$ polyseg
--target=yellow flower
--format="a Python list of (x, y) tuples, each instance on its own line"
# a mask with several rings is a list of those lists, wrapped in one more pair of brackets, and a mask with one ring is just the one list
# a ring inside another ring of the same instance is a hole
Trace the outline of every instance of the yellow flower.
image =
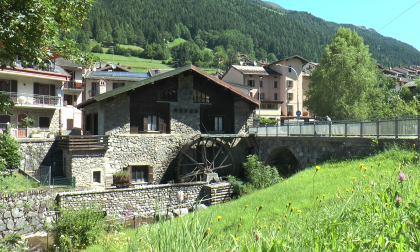
[(239, 238), (234, 239), (237, 241), (239, 241)]
[(285, 214), (286, 219), (287, 218), (287, 214)]
[(245, 208), (248, 208), (248, 205), (245, 205)]
[(297, 210), (297, 213), (301, 213), (301, 210)]
[(213, 224), (213, 221), (211, 221), (211, 224)]
[(346, 189), (346, 192), (349, 192), (349, 189)]
[(369, 189), (369, 193), (372, 193), (371, 189), (370, 191)]
[(378, 193), (378, 196), (381, 196), (381, 193)]
[(294, 207), (292, 207), (291, 210), (292, 212), (294, 209)]
[(354, 189), (353, 188), (352, 193), (354, 193)]
[(241, 225), (241, 223), (239, 223), (238, 226), (239, 228)]
[(388, 203), (385, 203), (385, 206), (388, 206)]
[(286, 208), (290, 207), (289, 206), (289, 204), (286, 204)]
[(322, 168), (320, 166), (316, 166), (316, 171), (318, 171)]
[(359, 164), (360, 169), (362, 166), (363, 168), (363, 164)]
[(325, 194), (322, 195), (324, 199), (326, 196)]
[(228, 250), (230, 249), (226, 249), (226, 252), (230, 251)]
[(291, 203), (293, 202), (289, 201), (289, 205), (293, 204)]
[(353, 180), (356, 180), (356, 177), (353, 177)]
[(366, 175), (363, 175), (364, 178), (366, 178)]
[(211, 229), (209, 228), (207, 228), (204, 235), (206, 236), (210, 233)]
[(281, 230), (281, 229), (280, 225), (278, 228), (277, 226), (277, 230)]
[(364, 171), (367, 171), (368, 168), (366, 167), (364, 167)]
[(265, 228), (267, 228), (267, 225), (265, 225)]
[(402, 163), (401, 168), (404, 168), (404, 165)]
[(217, 218), (219, 222), (222, 218), (223, 217), (219, 216)]
[(375, 166), (372, 164), (371, 167), (372, 168)]

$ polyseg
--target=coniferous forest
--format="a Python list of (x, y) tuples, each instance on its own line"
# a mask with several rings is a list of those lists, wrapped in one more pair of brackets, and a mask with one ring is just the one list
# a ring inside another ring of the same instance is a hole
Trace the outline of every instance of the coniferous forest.
[[(235, 63), (235, 54), (242, 53), (246, 54), (255, 60), (262, 59), (272, 61), (297, 54), (318, 63), (326, 46), (332, 39), (338, 28), (342, 26), (356, 30), (370, 48), (370, 52), (376, 61), (385, 67), (400, 65), (420, 64), (420, 52), (413, 47), (398, 40), (382, 36), (374, 30), (348, 24), (341, 25), (323, 20), (305, 12), (288, 11), (275, 4), (258, 0), (126, 0), (122, 1), (104, 0), (98, 0), (80, 30), (64, 36), (73, 36), (81, 49), (86, 51), (90, 50), (89, 39), (93, 39), (101, 43), (105, 41), (112, 41), (118, 44), (136, 45), (146, 49), (142, 52), (133, 50), (123, 51), (120, 47), (115, 50), (122, 50), (121, 54), (166, 60), (172, 57), (180, 60), (180, 64), (191, 63), (206, 67), (216, 66), (221, 62), (220, 57), (224, 57), (224, 64)], [(170, 49), (165, 45), (168, 41), (172, 41), (177, 38), (182, 38), (188, 41)], [(219, 53), (219, 58), (215, 59), (213, 51)], [(204, 48), (211, 48), (212, 52)]]

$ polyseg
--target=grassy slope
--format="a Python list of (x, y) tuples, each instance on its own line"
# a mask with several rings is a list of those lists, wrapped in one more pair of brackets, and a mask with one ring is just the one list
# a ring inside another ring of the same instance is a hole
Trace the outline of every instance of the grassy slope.
[(28, 189), (30, 190), (35, 189), (41, 189), (41, 186), (36, 182), (31, 179), (28, 180), (27, 177), (17, 172), (14, 172), (12, 176), (4, 178), (5, 179), (0, 180), (0, 191), (6, 190), (11, 191), (24, 191)]
[[(161, 60), (156, 60), (146, 59), (135, 57), (127, 57), (118, 55), (114, 55), (114, 63), (119, 63), (123, 66), (127, 67), (131, 67), (133, 71), (138, 72), (147, 72), (149, 68), (172, 68), (169, 66), (164, 64), (163, 65)], [(113, 59), (113, 55), (111, 54), (106, 54), (92, 53), (97, 57), (104, 63), (112, 63)]]
[[(275, 244), (279, 250), (306, 251), (313, 250), (317, 251), (372, 250), (407, 250), (411, 247), (418, 252), (420, 235), (415, 225), (415, 220), (407, 221), (411, 227), (401, 221), (402, 216), (413, 216), (416, 211), (410, 212), (406, 206), (411, 202), (418, 204), (419, 178), (417, 152), (394, 149), (383, 154), (360, 160), (324, 163), (318, 172), (313, 168), (300, 172), (289, 179), (269, 188), (255, 192), (242, 198), (173, 220), (143, 227), (137, 230), (129, 230), (124, 234), (120, 234), (119, 239), (127, 240), (126, 236), (131, 236), (131, 245), (142, 250), (149, 250), (150, 246), (155, 251), (191, 251), (195, 249), (207, 251), (247, 251), (247, 249), (263, 251)], [(400, 168), (409, 178), (402, 183), (397, 179)], [(101, 245), (109, 246), (116, 237), (110, 234)], [(402, 205), (397, 204), (395, 200), (396, 195), (403, 197)], [(87, 251), (101, 251), (100, 246), (94, 246)], [(203, 239), (207, 227), (211, 229), (209, 235)], [(217, 222), (217, 216), (222, 216), (221, 220)], [(291, 206), (286, 207), (290, 200)], [(124, 243), (119, 246), (128, 246)]]

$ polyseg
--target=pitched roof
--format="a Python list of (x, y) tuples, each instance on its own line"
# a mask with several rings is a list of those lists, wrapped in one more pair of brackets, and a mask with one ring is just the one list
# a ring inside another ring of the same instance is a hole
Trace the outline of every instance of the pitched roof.
[(112, 64), (107, 64), (106, 66), (101, 68), (97, 69), (97, 71), (107, 71), (111, 69), (112, 71), (119, 72), (117, 71), (122, 72), (120, 71), (125, 72), (132, 72), (132, 70), (127, 68), (123, 67), (122, 66), (117, 64), (115, 67), (115, 69), (112, 68)]
[(189, 65), (182, 67), (178, 68), (172, 71), (167, 72), (136, 82), (98, 95), (92, 98), (81, 103), (76, 107), (82, 108), (89, 104), (109, 98), (113, 97), (120, 94), (148, 84), (152, 84), (156, 81), (158, 81), (169, 77), (174, 76), (187, 71), (191, 71), (196, 73), (202, 76), (207, 78), (215, 83), (228, 89), (237, 95), (240, 96), (249, 102), (259, 105), (260, 103), (258, 100), (247, 95), (234, 87), (215, 77), (209, 74), (204, 71), (193, 65)]
[(93, 80), (99, 80), (103, 78), (106, 80), (121, 81), (139, 81), (143, 79), (148, 78), (150, 77), (148, 73), (134, 72), (118, 72), (98, 71), (90, 71), (86, 73), (84, 78), (86, 79)]
[(312, 61), (307, 60), (304, 58), (298, 55), (294, 55), (286, 58), (281, 59), (270, 64), (270, 65), (274, 65), (277, 64), (282, 61), (287, 61), (291, 59), (295, 59), (295, 58), (299, 59), (305, 63), (308, 63)]
[(239, 71), (243, 74), (247, 74), (266, 75), (282, 75), (282, 74), (275, 71), (270, 68), (266, 67), (256, 66), (248, 66), (232, 65), (231, 68), (233, 68)]

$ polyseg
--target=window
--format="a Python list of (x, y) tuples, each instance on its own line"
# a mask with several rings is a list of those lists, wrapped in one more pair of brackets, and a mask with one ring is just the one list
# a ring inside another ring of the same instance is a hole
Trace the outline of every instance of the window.
[(99, 171), (94, 171), (93, 174), (93, 182), (96, 183), (101, 183), (101, 172)]
[(0, 115), (0, 124), (6, 123), (10, 123), (10, 116), (8, 115)]
[(255, 87), (255, 80), (248, 80), (248, 86), (253, 87)]
[(288, 80), (287, 83), (288, 87), (291, 88), (293, 87), (293, 81), (292, 80)]
[(259, 87), (263, 87), (263, 81), (261, 79), (259, 82)]
[(125, 86), (125, 83), (113, 83), (113, 89), (114, 89)]
[(168, 89), (158, 92), (157, 95), (158, 98), (156, 99), (159, 101), (163, 101), (176, 102), (177, 100), (177, 87), (175, 86)]
[(274, 100), (278, 100), (278, 94), (276, 93), (274, 93)]
[(223, 117), (214, 117), (214, 131), (223, 131)]
[(250, 92), (249, 94), (252, 98), (253, 96), (253, 92)]
[(9, 80), (0, 80), (0, 91), (6, 92), (10, 92), (11, 88), (11, 84)]
[(50, 88), (49, 85), (43, 84), (39, 84), (39, 94), (42, 95), (49, 95)]
[(196, 103), (210, 103), (210, 99), (208, 95), (205, 94), (194, 89), (193, 92), (193, 102)]
[(150, 115), (148, 116), (147, 117), (147, 131), (157, 131), (157, 124), (158, 126), (157, 119), (158, 117), (155, 115)]
[(262, 104), (261, 107), (263, 109), (278, 109), (278, 105), (276, 104)]
[(73, 105), (73, 95), (70, 95), (64, 94), (64, 106), (71, 105)]
[(292, 69), (290, 65), (288, 68), (288, 72), (292, 72)]
[(293, 116), (293, 106), (292, 105), (288, 105), (287, 108), (287, 115), (289, 116)]
[(132, 166), (131, 169), (131, 182), (148, 182), (148, 180), (149, 166)]
[(50, 118), (48, 117), (39, 117), (39, 127), (42, 128), (49, 128), (50, 126)]
[(265, 93), (260, 93), (260, 101), (264, 101), (265, 97)]
[(293, 93), (287, 93), (287, 96), (288, 100), (291, 100), (289, 101), (293, 100)]
[(274, 81), (274, 88), (278, 88), (278, 82), (276, 81)]

